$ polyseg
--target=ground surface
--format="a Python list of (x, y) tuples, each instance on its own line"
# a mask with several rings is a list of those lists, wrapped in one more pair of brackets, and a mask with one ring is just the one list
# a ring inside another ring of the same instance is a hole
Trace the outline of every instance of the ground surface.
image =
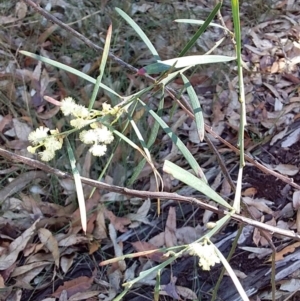
[[(100, 262), (125, 254), (146, 251), (154, 247), (173, 246), (190, 243), (204, 234), (206, 221), (218, 221), (219, 216), (191, 204), (169, 200), (162, 203), (162, 213), (158, 217), (156, 200), (141, 201), (99, 189), (86, 203), (88, 211), (88, 234), (84, 235), (80, 225), (73, 182), (24, 164), (0, 157), (1, 171), (0, 210), (0, 299), (5, 300), (113, 300), (122, 290), (121, 284), (137, 277), (139, 272), (156, 265), (157, 257), (136, 257), (117, 263), (101, 266)], [(247, 118), (248, 125), (245, 135), (245, 152), (265, 167), (264, 172), (248, 162), (245, 168), (243, 182), (243, 209), (241, 214), (261, 222), (287, 230), (300, 231), (299, 198), (297, 187), (300, 183), (299, 137), (300, 95), (300, 8), (297, 1), (270, 1), (241, 1), (241, 18)], [(0, 4), (0, 139), (2, 148), (23, 156), (39, 160), (27, 152), (29, 132), (42, 125), (63, 130), (67, 119), (42, 98), (46, 94), (58, 100), (71, 95), (82, 105), (88, 105), (93, 86), (76, 76), (19, 54), (20, 49), (39, 54), (75, 68), (97, 78), (101, 54), (94, 51), (69, 33), (48, 21), (23, 2), (3, 0)], [(116, 5), (127, 12), (146, 33), (163, 59), (175, 58), (197, 27), (174, 23), (174, 19), (187, 18), (204, 20), (213, 7), (205, 1), (137, 1), (47, 1), (41, 0), (40, 5), (63, 22), (68, 24), (98, 45), (103, 46), (109, 23), (113, 25), (111, 52), (136, 68), (140, 68), (152, 62), (151, 54), (135, 33), (113, 9)], [(272, 251), (266, 236), (271, 238), (276, 249), (276, 300), (297, 300), (297, 295), (292, 294), (300, 288), (299, 269), (299, 243), (276, 235), (263, 234), (248, 225), (243, 232), (231, 262), (247, 293), (255, 300), (270, 299), (271, 264), (268, 260)], [(214, 132), (235, 146), (240, 119), (236, 67), (231, 63), (210, 65), (195, 69), (192, 74), (187, 74), (197, 93), (204, 113), (205, 122)], [(217, 264), (210, 272), (203, 272), (198, 265), (198, 258), (186, 255), (161, 271), (160, 277), (161, 291), (160, 300), (185, 299), (210, 300), (222, 266)], [(162, 117), (187, 146), (202, 167), (209, 184), (230, 203), (234, 197), (234, 192), (223, 175), (215, 155), (205, 142), (200, 142), (195, 132), (195, 123), (166, 95)], [(107, 184), (126, 186), (133, 170), (142, 158), (126, 144), (121, 142), (114, 151), (114, 156), (103, 180)], [(122, 95), (130, 95), (146, 86), (147, 81), (109, 60), (102, 82)], [(234, 47), (230, 38), (220, 28), (208, 29), (192, 49), (191, 54), (204, 54), (225, 36), (224, 40), (213, 54), (234, 55)], [(98, 179), (107, 159), (93, 159), (76, 137), (70, 137), (82, 176)], [(151, 149), (157, 169), (162, 172), (162, 163), (167, 159), (185, 168), (187, 164), (162, 132)], [(123, 300), (152, 300), (157, 275), (153, 273), (130, 290)], [(209, 135), (220, 154), (224, 165), (235, 183), (237, 176), (239, 159), (232, 150)], [(213, 240), (227, 257), (239, 226), (232, 221)], [(155, 183), (151, 168), (146, 167), (131, 187), (138, 190), (155, 191)], [(165, 175), (165, 191), (203, 198), (198, 192)], [(240, 300), (229, 276), (224, 276), (218, 295), (221, 300)], [(139, 106), (133, 118), (138, 123), (141, 133), (147, 137), (153, 122)], [(67, 155), (63, 150), (48, 165), (66, 172), (71, 171)], [(232, 30), (230, 3), (225, 0), (217, 23), (222, 21)], [(115, 105), (116, 99), (102, 90), (96, 99), (95, 108), (100, 108), (104, 101)], [(148, 95), (145, 99), (155, 111), (160, 100), (154, 95)], [(179, 92), (183, 85), (178, 78), (170, 86)], [(273, 170), (286, 177), (280, 179), (269, 172)], [(136, 139), (129, 130), (126, 135), (131, 139)], [(85, 185), (87, 197), (92, 190)]]

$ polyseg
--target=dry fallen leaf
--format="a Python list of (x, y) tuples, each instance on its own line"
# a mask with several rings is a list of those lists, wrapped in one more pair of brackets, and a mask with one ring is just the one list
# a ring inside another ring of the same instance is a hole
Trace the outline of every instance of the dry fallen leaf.
[(242, 192), (243, 197), (244, 196), (247, 196), (252, 197), (257, 193), (257, 189), (254, 187), (250, 187), (246, 189)]
[(298, 210), (300, 207), (300, 191), (295, 191), (293, 194), (293, 205), (294, 209)]
[(285, 148), (288, 147), (292, 146), (294, 144), (298, 141), (299, 141), (300, 137), (300, 128), (298, 128), (295, 130), (290, 134), (282, 141), (281, 146)]
[(259, 211), (267, 213), (272, 215), (273, 214), (273, 210), (267, 205), (272, 205), (274, 203), (270, 201), (263, 198), (258, 198), (254, 199), (249, 197), (243, 197), (242, 199), (244, 203), (245, 203), (250, 206), (252, 206), (258, 209)]
[(261, 234), (258, 228), (254, 228), (253, 235), (253, 242), (254, 242), (256, 246), (258, 246), (261, 238)]
[(5, 287), (4, 280), (1, 274), (0, 275), (0, 289), (6, 288)]
[(59, 300), (60, 301), (68, 301), (68, 294), (66, 290), (64, 290), (60, 293)]
[(15, 7), (15, 11), (18, 18), (19, 19), (21, 19), (25, 18), (25, 17), (27, 13), (27, 5), (23, 2), (17, 2), (17, 3)]
[(27, 141), (28, 136), (32, 130), (31, 127), (29, 127), (27, 123), (21, 122), (18, 119), (14, 118), (12, 119), (14, 128), (10, 131), (6, 132), (6, 135), (8, 132), (12, 134), (9, 136), (16, 137), (22, 141)]
[(9, 125), (12, 120), (12, 116), (9, 114), (3, 117), (4, 116), (0, 115), (0, 132), (2, 132), (6, 126), (7, 125)]
[(63, 193), (68, 195), (73, 194), (76, 190), (75, 183), (73, 179), (60, 179), (59, 181), (60, 185), (64, 188), (64, 192)]
[(22, 275), (35, 268), (43, 266), (43, 267), (47, 265), (51, 264), (51, 262), (45, 261), (39, 261), (41, 262), (37, 262), (31, 263), (27, 265), (23, 265), (16, 268), (11, 275), (13, 277)]
[(4, 270), (10, 267), (16, 260), (20, 252), (24, 250), (29, 240), (30, 240), (34, 233), (36, 229), (36, 224), (37, 224), (39, 220), (38, 220), (32, 224), (32, 226), (23, 232), (22, 235), (15, 239), (10, 245), (8, 249), (6, 254), (3, 254), (0, 258), (0, 270)]
[(177, 281), (177, 277), (171, 277), (170, 283), (169, 283), (166, 285), (161, 285), (159, 294), (162, 295), (167, 295), (177, 300), (181, 300), (180, 296), (184, 298), (184, 299), (197, 300), (198, 298), (196, 294), (190, 289), (186, 287), (180, 286), (175, 285), (176, 281)]
[(149, 240), (148, 242), (152, 245), (156, 247), (156, 248), (160, 248), (160, 247), (164, 246), (165, 242), (165, 232), (162, 232), (158, 234), (150, 239)]
[(298, 169), (295, 165), (289, 164), (279, 164), (273, 169), (279, 172), (284, 175), (288, 176), (292, 176), (296, 175), (299, 171), (299, 167)]
[(119, 217), (115, 216), (113, 212), (106, 209), (105, 209), (104, 213), (106, 218), (108, 218), (115, 228), (117, 230), (121, 232), (126, 232), (127, 230), (127, 228), (125, 226), (130, 224), (131, 223), (130, 219), (129, 219), (125, 217)]
[(166, 285), (161, 285), (160, 290), (161, 288), (160, 294), (164, 294), (164, 293), (174, 299), (179, 300), (180, 298), (179, 296), (174, 282), (171, 282)]
[[(37, 267), (30, 270), (24, 274), (16, 277), (16, 281), (18, 282), (22, 282), (24, 285), (24, 283), (29, 285), (32, 280), (42, 272), (45, 267), (46, 266), (39, 266), (41, 267)], [(49, 262), (48, 264), (50, 264)], [(42, 275), (41, 277), (43, 277)]]
[(64, 289), (67, 293), (68, 298), (69, 298), (79, 292), (83, 292), (88, 290), (91, 286), (93, 282), (93, 277), (90, 278), (85, 276), (82, 276), (75, 279), (68, 281), (64, 282), (64, 284), (57, 289), (52, 295), (54, 297), (59, 297)]
[(89, 255), (93, 254), (94, 253), (100, 249), (100, 244), (99, 242), (94, 240), (95, 241), (90, 242), (88, 246), (89, 248)]
[(135, 271), (138, 265), (138, 262), (137, 261), (133, 261), (135, 262), (127, 269), (126, 270), (124, 274), (124, 277), (123, 281), (126, 282), (133, 280), (135, 277)]
[[(275, 261), (283, 260), (284, 259), (284, 255), (286, 255), (290, 253), (293, 253), (296, 249), (297, 248), (300, 246), (300, 242), (295, 242), (297, 243), (294, 243), (286, 247), (280, 251), (278, 252), (276, 252), (275, 257)], [(268, 260), (268, 262), (272, 261), (272, 255)]]
[(60, 240), (58, 238), (58, 246), (62, 247), (66, 247), (74, 245), (80, 243), (85, 243), (90, 241), (90, 239), (88, 237), (75, 234), (72, 234)]
[(203, 235), (206, 228), (199, 225), (198, 224), (195, 228), (187, 226), (186, 227), (178, 228), (176, 231), (176, 237), (178, 241), (178, 245), (185, 244), (189, 244), (193, 242)]
[(166, 247), (172, 247), (177, 245), (176, 228), (176, 214), (175, 207), (170, 207), (169, 210), (168, 217), (166, 222), (165, 233), (165, 243)]
[[(300, 289), (300, 280), (298, 279), (293, 278), (286, 280), (282, 281), (282, 282), (280, 286), (280, 290), (282, 291), (294, 293), (298, 293)], [(297, 300), (297, 299), (296, 295), (295, 298), (289, 298), (289, 300)], [(292, 297), (292, 295), (289, 296)]]
[[(247, 278), (247, 275), (239, 270), (235, 269), (233, 269), (233, 270), (235, 274), (238, 278), (243, 279)], [(226, 270), (224, 275), (230, 276)]]
[[(212, 216), (213, 214), (214, 213), (210, 210), (207, 210), (207, 208), (204, 212), (202, 220), (203, 224), (207, 224)], [(215, 205), (214, 201), (211, 201), (211, 199), (208, 203), (209, 205), (213, 205), (213, 206)]]
[[(141, 253), (140, 256), (145, 256), (150, 259), (156, 262), (162, 262), (164, 254), (162, 252), (158, 251), (154, 251), (153, 253), (147, 254), (147, 252), (145, 251), (156, 250), (157, 248), (157, 247), (147, 242), (142, 241), (139, 241), (131, 243), (135, 250)], [(145, 254), (142, 253), (145, 252)]]
[[(98, 291), (88, 291), (90, 292), (86, 292), (80, 293), (80, 292), (75, 294), (68, 299), (68, 301), (75, 301), (86, 300), (90, 300), (88, 299), (96, 296), (99, 295), (100, 292)], [(94, 297), (93, 299), (89, 299), (91, 300), (95, 300)]]
[(60, 261), (60, 265), (63, 272), (66, 273), (67, 273), (71, 266), (72, 266), (75, 256), (76, 256), (74, 252), (73, 254), (67, 256), (67, 255), (61, 257)]
[(52, 118), (60, 111), (60, 107), (58, 106), (53, 107), (55, 108), (50, 109), (45, 112), (37, 114), (37, 115), (40, 119), (47, 120)]
[[(123, 247), (122, 242), (118, 243), (117, 240), (117, 234), (115, 229), (113, 225), (111, 224), (109, 224), (109, 234), (114, 247), (115, 257), (119, 257), (123, 256)], [(126, 269), (126, 265), (125, 260), (119, 260), (118, 263), (118, 267), (121, 272), (125, 271)]]
[(121, 271), (119, 269), (115, 269), (112, 273), (108, 272), (108, 274), (109, 282), (112, 288), (115, 292), (118, 292), (120, 288), (120, 285), (122, 277), (123, 276)]
[(176, 290), (179, 295), (185, 299), (185, 298), (188, 299), (193, 300), (197, 300), (198, 298), (195, 292), (194, 292), (190, 289), (186, 287), (178, 286), (176, 286)]
[(18, 18), (17, 18), (10, 16), (1, 16), (0, 21), (0, 25), (12, 23), (18, 22)]
[(42, 228), (38, 230), (38, 235), (40, 240), (46, 247), (51, 253), (54, 259), (55, 263), (56, 266), (59, 267), (59, 261), (60, 255), (59, 251), (58, 244), (57, 240), (55, 239), (50, 231), (44, 228)]
[[(150, 224), (149, 220), (147, 219), (147, 215), (149, 211), (151, 204), (151, 203), (150, 199), (146, 199), (148, 200), (143, 201), (142, 206), (138, 209), (136, 213), (131, 213), (126, 215), (126, 217), (132, 221), (136, 221), (147, 224)], [(140, 223), (136, 224), (139, 225), (139, 224)]]

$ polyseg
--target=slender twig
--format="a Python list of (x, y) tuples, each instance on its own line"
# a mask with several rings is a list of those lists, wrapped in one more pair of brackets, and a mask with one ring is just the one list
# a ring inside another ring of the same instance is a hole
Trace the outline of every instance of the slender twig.
[[(138, 197), (144, 199), (149, 199), (147, 198), (155, 199), (159, 198), (163, 200), (172, 200), (191, 203), (194, 205), (221, 215), (231, 214), (231, 217), (236, 221), (251, 225), (258, 228), (269, 232), (272, 234), (276, 234), (281, 235), (300, 241), (300, 235), (292, 231), (278, 228), (250, 219), (240, 215), (230, 213), (226, 210), (210, 205), (198, 199), (191, 197), (182, 196), (176, 193), (144, 191), (135, 190), (113, 185), (111, 185), (94, 180), (83, 177), (81, 177), (82, 184), (83, 183), (96, 188), (134, 197)], [(68, 178), (73, 179), (72, 175), (49, 166), (37, 160), (36, 160), (16, 154), (0, 147), (0, 156), (1, 156), (15, 163), (21, 163), (44, 171), (55, 175), (61, 178)]]
[(212, 151), (216, 154), (217, 160), (219, 164), (224, 175), (233, 191), (235, 191), (236, 188), (234, 183), (231, 177), (219, 152), (216, 148), (215, 146), (207, 135), (205, 135), (205, 141), (206, 141), (208, 145), (211, 150)]

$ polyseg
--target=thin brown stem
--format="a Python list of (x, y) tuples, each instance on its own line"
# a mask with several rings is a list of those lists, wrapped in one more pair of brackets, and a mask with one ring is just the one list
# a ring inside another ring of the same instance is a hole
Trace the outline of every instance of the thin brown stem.
[[(230, 214), (233, 219), (244, 224), (248, 224), (271, 233), (281, 235), (300, 241), (300, 235), (292, 231), (282, 229), (259, 222), (237, 214), (233, 214), (226, 210), (210, 205), (199, 199), (178, 195), (177, 193), (159, 192), (145, 191), (135, 190), (113, 185), (111, 185), (94, 180), (83, 177), (81, 177), (81, 182), (96, 188), (134, 197), (145, 199), (151, 198), (152, 199), (170, 200), (170, 199), (183, 202), (188, 202), (207, 210), (209, 210), (220, 215), (225, 215)], [(72, 175), (49, 166), (39, 161), (16, 154), (0, 147), (0, 156), (1, 156), (15, 163), (22, 163), (55, 175), (61, 178), (68, 178), (73, 179)]]
[(207, 135), (205, 135), (205, 140), (207, 143), (209, 147), (215, 154), (217, 158), (217, 160), (220, 166), (223, 173), (223, 174), (227, 180), (232, 190), (235, 191), (236, 188), (234, 183), (230, 175), (222, 158), (219, 152), (216, 148), (215, 146)]

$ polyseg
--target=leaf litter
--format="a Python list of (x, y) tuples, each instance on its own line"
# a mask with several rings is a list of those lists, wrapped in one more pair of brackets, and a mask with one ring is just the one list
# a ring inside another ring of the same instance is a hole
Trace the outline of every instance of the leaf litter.
[[(34, 300), (54, 300), (54, 296), (64, 300), (74, 300), (91, 299), (101, 293), (102, 300), (112, 300), (120, 289), (124, 274), (129, 280), (137, 276), (139, 272), (166, 258), (159, 248), (190, 243), (205, 234), (206, 223), (216, 218), (214, 214), (175, 203), (165, 207), (162, 217), (156, 217), (154, 205), (148, 200), (137, 206), (122, 198), (127, 213), (119, 212), (119, 203), (106, 207), (107, 202), (114, 199), (111, 194), (100, 193), (86, 203), (89, 212), (88, 237), (82, 235), (78, 213), (72, 203), (74, 188), (72, 181), (60, 178), (56, 188), (59, 192), (59, 205), (53, 199), (49, 176), (42, 172), (24, 171), (16, 165), (17, 170), (5, 178), (0, 194), (1, 209), (4, 213), (0, 218), (1, 235), (0, 256), (0, 287), (8, 290), (6, 296), (16, 300), (28, 300), (32, 289), (51, 286), (61, 270), (67, 276), (61, 285), (54, 284), (55, 290)], [(247, 17), (243, 26), (243, 59), (246, 67), (245, 84), (248, 128), (246, 138), (246, 148), (267, 168), (293, 178), (296, 183), (300, 182), (298, 153), (299, 143), (299, 48), (299, 16), (296, 12), (300, 5), (295, 1), (275, 1), (264, 14), (259, 14), (254, 26), (247, 24)], [(60, 60), (72, 65), (82, 62), (81, 69), (91, 73), (98, 68), (94, 57), (85, 59), (79, 42), (71, 36), (67, 42), (76, 51), (64, 54), (56, 52), (55, 47), (66, 40), (66, 33), (56, 33), (54, 40), (48, 39), (52, 27), (43, 19), (40, 28), (32, 21), (22, 35), (12, 24), (23, 26), (23, 22), (33, 14), (24, 3), (19, 1), (15, 8), (0, 16), (4, 34), (0, 52), (7, 54), (0, 62), (0, 97), (7, 100), (7, 109), (2, 109), (0, 118), (1, 142), (17, 153), (32, 156), (26, 152), (27, 137), (38, 117), (46, 126), (62, 128), (64, 123), (57, 111), (43, 100), (43, 95), (53, 95), (57, 100), (76, 90), (83, 103), (87, 103), (92, 90), (90, 85), (83, 85), (77, 90), (79, 78), (26, 58), (19, 66), (14, 54), (21, 42), (26, 50), (36, 52), (36, 40), (42, 55)], [(214, 66), (208, 66), (204, 69), (197, 69), (191, 80), (200, 99), (206, 124), (232, 144), (236, 143), (236, 134), (239, 124), (239, 105), (235, 90), (237, 79), (231, 70), (216, 70)], [(287, 229), (300, 229), (297, 191), (291, 190), (284, 195), (284, 186), (278, 181), (274, 189), (274, 180), (258, 173), (253, 166), (247, 166), (245, 172), (244, 195), (243, 199), (250, 213), (258, 220)], [(190, 150), (205, 169), (205, 177), (212, 179), (210, 184), (229, 198), (232, 192), (226, 186), (225, 180), (218, 169), (214, 169), (215, 163), (206, 144), (198, 140), (194, 123), (180, 109), (175, 114), (165, 116), (174, 131), (182, 137)], [(182, 23), (179, 28), (171, 22), (167, 32), (157, 27), (148, 34), (164, 60), (176, 56), (179, 49), (187, 35), (178, 33), (194, 33), (190, 26)], [(127, 267), (127, 260), (120, 261), (107, 272), (92, 265), (85, 276), (76, 275), (76, 268), (87, 253), (98, 263), (103, 261), (101, 250), (105, 245), (108, 258), (136, 252), (141, 253), (131, 266)], [(124, 49), (124, 39), (116, 37), (115, 50), (124, 60), (141, 67), (150, 63), (150, 55), (135, 39), (135, 34), (131, 28), (126, 28), (126, 37), (132, 50), (130, 59)], [(173, 20), (161, 16), (172, 16), (173, 5), (141, 2), (131, 5), (132, 16), (145, 25), (145, 20), (151, 17), (168, 22)], [(174, 298), (195, 298), (197, 287), (191, 285), (192, 280), (183, 281), (183, 275), (163, 277), (162, 290)], [(82, 3), (57, 1), (54, 7), (51, 1), (51, 12), (58, 14), (70, 21), (76, 21), (82, 18), (81, 11), (86, 11), (92, 16), (93, 10)], [(94, 27), (78, 22), (79, 29), (88, 36), (103, 38), (102, 34), (107, 28), (106, 16), (94, 15)], [(185, 163), (174, 147), (168, 145), (168, 137), (161, 137), (164, 147), (158, 155), (157, 165), (167, 158), (182, 167)], [(204, 18), (210, 7), (187, 0), (187, 3), (176, 2), (176, 10), (181, 13), (188, 9), (199, 18)], [(198, 48), (208, 51), (223, 34), (217, 29), (210, 29), (197, 43)], [(269, 246), (261, 231), (251, 229), (250, 242), (239, 245), (247, 250), (250, 255), (255, 253), (253, 245)], [(84, 168), (86, 176), (98, 177), (83, 149), (78, 146), (77, 151), (80, 166)], [(276, 253), (278, 261), (288, 263), (290, 256), (299, 252), (297, 243), (291, 243)], [(234, 161), (229, 151), (212, 138), (223, 158), (226, 167), (234, 172)], [(121, 86), (118, 66), (113, 66), (106, 84), (116, 89)], [(144, 190), (152, 186), (149, 180), (150, 173), (145, 168), (145, 175), (138, 179), (139, 189)], [(248, 272), (244, 283), (254, 284), (250, 262), (241, 264)], [(131, 85), (126, 93), (145, 87), (137, 78), (130, 78)], [(234, 49), (228, 44), (216, 49), (214, 54), (230, 55)], [(169, 179), (168, 187), (169, 191), (178, 191), (183, 187), (175, 180)], [(228, 2), (224, 1), (224, 22), (231, 27)], [(99, 275), (105, 279), (110, 288), (95, 284)], [(110, 101), (110, 96), (104, 93), (95, 105)], [(243, 3), (240, 10), (251, 17), (247, 3)], [(181, 88), (183, 83), (177, 80), (171, 85)], [(181, 259), (172, 268), (180, 270)], [(109, 5), (102, 4), (101, 9), (109, 11)], [(63, 166), (68, 163), (62, 158), (58, 165)], [(189, 288), (174, 283), (190, 283)], [(182, 273), (193, 270), (189, 264)], [(122, 241), (122, 233), (127, 235), (127, 240)], [(203, 284), (210, 287), (204, 277)], [(143, 255), (152, 249), (156, 252)], [(233, 294), (226, 300), (234, 300)], [(151, 275), (149, 284), (156, 275)], [(41, 1), (43, 7), (48, 1)], [(158, 100), (153, 97), (153, 104)]]

